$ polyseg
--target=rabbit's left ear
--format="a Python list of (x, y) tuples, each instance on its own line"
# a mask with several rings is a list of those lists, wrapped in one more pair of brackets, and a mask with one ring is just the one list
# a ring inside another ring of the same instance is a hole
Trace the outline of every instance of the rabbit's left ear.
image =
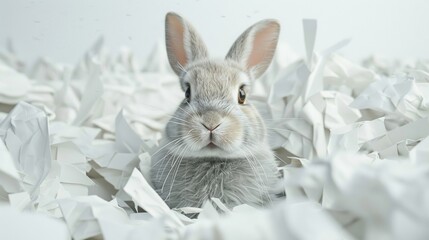
[(225, 59), (231, 59), (236, 61), (250, 73), (252, 74), (255, 79), (260, 77), (267, 69), (271, 62), (275, 52), (278, 40), (280, 29), (280, 24), (275, 20), (263, 20), (251, 26), (243, 33), (239, 37), (234, 43), (228, 53)]

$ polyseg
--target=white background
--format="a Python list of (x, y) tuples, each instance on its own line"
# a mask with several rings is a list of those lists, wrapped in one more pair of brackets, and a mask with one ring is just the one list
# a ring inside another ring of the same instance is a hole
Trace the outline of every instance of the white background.
[(224, 55), (237, 36), (247, 27), (257, 21), (266, 18), (278, 18), (282, 25), (281, 41), (285, 41), (298, 53), (303, 54), (302, 18), (316, 18), (319, 25), (316, 49), (322, 49), (346, 37), (352, 37), (352, 43), (341, 52), (347, 57), (357, 61), (371, 54), (375, 54), (390, 58), (429, 58), (429, 1), (419, 0), (410, 1), (378, 0), (363, 0), (357, 1), (335, 0), (324, 1), (318, 0), (285, 1), (277, 0), (266, 0), (262, 1), (248, 0), (237, 1), (229, 0), (208, 1), (204, 0), (171, 1), (161, 0), (156, 1), (142, 0), (47, 0), (43, 1), (29, 0), (0, 0), (0, 50), (4, 50), (7, 38), (12, 39), (17, 53), (27, 61), (33, 61), (40, 56), (48, 56), (51, 60), (67, 63), (75, 63), (89, 46), (100, 36), (104, 36), (106, 44), (111, 50), (117, 50), (122, 46), (129, 46), (140, 59), (145, 57), (156, 42), (163, 39), (165, 12), (175, 11), (186, 17), (199, 31), (206, 42), (212, 55), (219, 57)]

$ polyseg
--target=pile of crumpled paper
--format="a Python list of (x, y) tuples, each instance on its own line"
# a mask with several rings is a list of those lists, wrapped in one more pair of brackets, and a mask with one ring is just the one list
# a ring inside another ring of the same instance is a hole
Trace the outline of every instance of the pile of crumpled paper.
[[(116, 56), (109, 54), (103, 46), (102, 40), (98, 40), (75, 67), (41, 59), (30, 69), (11, 51), (0, 54), (0, 239), (84, 239), (88, 238), (117, 239), (398, 239), (429, 239), (429, 98), (429, 62), (419, 61), (414, 62), (388, 61), (373, 57), (358, 66), (335, 53), (350, 41), (344, 40), (324, 50), (315, 51), (316, 25), (315, 20), (304, 20), (305, 59), (297, 58), (281, 43), (270, 70), (255, 83), (251, 100), (259, 108), (269, 130), (269, 141), (276, 154), (284, 180), (285, 198), (261, 210), (244, 204), (228, 210), (219, 199), (213, 199), (201, 208), (170, 209), (153, 190), (147, 180), (152, 154), (162, 135), (163, 127), (183, 97), (177, 78), (170, 69), (163, 44), (159, 44), (145, 63), (138, 63), (130, 50), (124, 49)], [(199, 212), (197, 219), (186, 217)]]

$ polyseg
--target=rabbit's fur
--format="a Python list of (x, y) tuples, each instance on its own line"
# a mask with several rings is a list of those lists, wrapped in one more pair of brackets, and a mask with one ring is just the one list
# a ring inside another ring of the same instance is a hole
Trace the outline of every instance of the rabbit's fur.
[(239, 102), (239, 91), (248, 95), (253, 81), (264, 73), (271, 61), (276, 47), (280, 29), (279, 24), (273, 20), (265, 20), (257, 23), (249, 28), (237, 39), (224, 60), (217, 61), (208, 58), (206, 47), (195, 30), (186, 20), (174, 13), (168, 13), (166, 17), (166, 42), (168, 55), (171, 66), (179, 77), (182, 89), (189, 95), (181, 103), (166, 127), (164, 139), (156, 153), (152, 157), (151, 181), (155, 189), (170, 207), (199, 207), (208, 199), (216, 197), (231, 207), (243, 203), (260, 206), (272, 201), (273, 187), (278, 181), (277, 165), (266, 138), (266, 131), (264, 123), (257, 111), (247, 100)]

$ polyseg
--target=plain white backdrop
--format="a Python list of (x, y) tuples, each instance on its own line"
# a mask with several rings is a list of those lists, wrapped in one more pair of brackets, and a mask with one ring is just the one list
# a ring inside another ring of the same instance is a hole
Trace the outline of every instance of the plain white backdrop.
[(219, 57), (224, 55), (237, 36), (246, 28), (257, 21), (266, 18), (277, 18), (282, 24), (281, 41), (287, 42), (293, 50), (301, 54), (304, 52), (302, 18), (314, 18), (318, 20), (318, 32), (316, 49), (323, 49), (344, 38), (351, 37), (353, 42), (340, 53), (357, 62), (373, 53), (388, 58), (428, 58), (429, 54), (429, 1), (421, 0), (406, 1), (392, 0), (364, 0), (356, 1), (334, 0), (302, 0), (298, 1), (280, 0), (243, 0), (239, 1), (227, 0), (208, 1), (202, 0), (169, 1), (129, 0), (0, 0), (0, 50), (5, 50), (7, 39), (11, 39), (19, 56), (28, 61), (34, 61), (37, 57), (44, 56), (58, 62), (74, 64), (99, 36), (104, 36), (106, 45), (110, 49), (116, 51), (122, 46), (129, 46), (141, 60), (145, 58), (157, 41), (163, 40), (164, 18), (167, 11), (175, 11), (187, 18), (199, 31), (206, 42), (212, 55)]

